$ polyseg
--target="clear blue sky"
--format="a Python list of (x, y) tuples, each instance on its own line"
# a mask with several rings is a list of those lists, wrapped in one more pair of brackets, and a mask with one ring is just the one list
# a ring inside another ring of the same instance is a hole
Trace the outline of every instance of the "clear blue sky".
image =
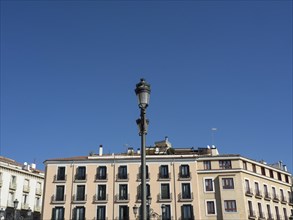
[(91, 151), (98, 151), (98, 145), (103, 144), (105, 153), (125, 151), (126, 146), (140, 147), (140, 139), (135, 121), (140, 116), (134, 89), (140, 78), (144, 77), (152, 85), (151, 102), (146, 114), (150, 121), (147, 145), (151, 145), (167, 136), (174, 147), (205, 147), (212, 142), (211, 128), (218, 128), (214, 136), (214, 142), (221, 153), (233, 153), (257, 160), (264, 160), (271, 164), (280, 160), (292, 170), (292, 1), (25, 1), (9, 1), (1, 0), (1, 154), (21, 162), (31, 162), (36, 161), (39, 167), (43, 168), (43, 161), (50, 158), (86, 155)]

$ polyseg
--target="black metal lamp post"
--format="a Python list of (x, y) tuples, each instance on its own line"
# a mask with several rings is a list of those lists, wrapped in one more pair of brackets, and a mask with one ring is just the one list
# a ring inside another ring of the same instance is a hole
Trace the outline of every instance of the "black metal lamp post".
[(27, 213), (28, 219), (30, 220), (31, 219), (32, 211), (30, 207), (29, 206)]
[(16, 212), (18, 205), (19, 202), (16, 198), (13, 202), (14, 204), (14, 220), (18, 219), (17, 218), (17, 210)]
[(145, 79), (141, 79), (139, 83), (136, 86), (135, 92), (138, 98), (138, 105), (141, 111), (140, 112), (140, 117), (141, 118), (136, 121), (138, 126), (139, 126), (139, 134), (141, 137), (141, 190), (141, 213), (140, 217), (142, 220), (146, 220), (147, 218), (146, 203), (146, 160), (145, 141), (145, 137), (147, 133), (147, 128), (148, 122), (146, 118), (146, 108), (147, 108), (149, 104), (150, 94), (151, 90), (150, 89), (150, 84), (146, 83)]

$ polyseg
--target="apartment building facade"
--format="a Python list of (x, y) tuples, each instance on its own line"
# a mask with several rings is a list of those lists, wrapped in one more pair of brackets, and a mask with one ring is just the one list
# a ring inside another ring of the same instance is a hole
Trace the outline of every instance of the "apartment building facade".
[[(147, 148), (146, 157), (147, 165), (146, 170), (148, 211), (150, 219), (176, 220), (207, 219), (213, 220), (224, 219), (264, 219), (287, 220), (291, 214), (293, 203), (291, 188), (292, 182), (290, 173), (283, 169), (272, 167), (262, 162), (258, 162), (238, 155), (220, 155), (216, 148), (184, 149), (174, 149), (167, 140), (156, 143), (154, 147)], [(133, 209), (140, 206), (141, 199), (140, 192), (141, 175), (140, 168), (140, 152), (129, 149), (127, 153), (116, 155), (93, 154), (89, 156), (45, 160), (46, 171), (43, 207), (43, 219), (74, 219), (78, 220), (87, 219), (103, 220), (108, 219), (126, 220), (131, 219), (139, 219), (139, 208), (136, 214)]]
[[(43, 196), (44, 172), (37, 169), (35, 164), (21, 164), (11, 159), (1, 156), (0, 157), (0, 219), (30, 219), (37, 220), (41, 218), (42, 202)], [(15, 209), (15, 204), (17, 206)]]

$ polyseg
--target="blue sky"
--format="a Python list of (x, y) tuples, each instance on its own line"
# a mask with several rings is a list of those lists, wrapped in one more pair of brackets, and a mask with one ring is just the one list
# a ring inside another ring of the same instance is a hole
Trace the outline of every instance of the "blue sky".
[(98, 145), (103, 144), (105, 153), (125, 151), (127, 146), (140, 147), (140, 140), (135, 120), (140, 116), (134, 91), (135, 85), (142, 76), (151, 84), (152, 89), (150, 107), (146, 110), (150, 122), (146, 145), (151, 145), (167, 136), (174, 147), (205, 147), (212, 142), (211, 128), (217, 128), (213, 140), (221, 153), (233, 153), (257, 160), (264, 160), (271, 164), (280, 160), (292, 170), (292, 1), (9, 1), (1, 0), (1, 154), (21, 162), (35, 162), (42, 168), (42, 162), (50, 158), (86, 155), (92, 151), (98, 152)]

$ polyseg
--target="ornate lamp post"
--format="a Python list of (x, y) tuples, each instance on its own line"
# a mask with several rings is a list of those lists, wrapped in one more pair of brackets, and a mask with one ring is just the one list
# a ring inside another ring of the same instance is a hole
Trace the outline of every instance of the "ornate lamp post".
[(17, 209), (19, 201), (16, 199), (13, 201), (14, 205), (14, 220), (18, 219), (17, 218)]
[(30, 220), (31, 219), (32, 211), (30, 207), (29, 206), (27, 213), (28, 219)]
[(140, 219), (145, 220), (147, 219), (146, 204), (146, 159), (145, 142), (147, 131), (148, 120), (146, 118), (146, 108), (147, 108), (149, 104), (150, 94), (150, 84), (146, 83), (145, 79), (141, 79), (139, 83), (136, 86), (135, 92), (138, 98), (138, 105), (141, 111), (140, 112), (140, 119), (137, 119), (137, 124), (139, 127), (139, 134), (141, 137), (141, 197), (141, 212)]
[(166, 219), (165, 218), (166, 206), (165, 204), (164, 204), (161, 205), (162, 213), (162, 220)]

